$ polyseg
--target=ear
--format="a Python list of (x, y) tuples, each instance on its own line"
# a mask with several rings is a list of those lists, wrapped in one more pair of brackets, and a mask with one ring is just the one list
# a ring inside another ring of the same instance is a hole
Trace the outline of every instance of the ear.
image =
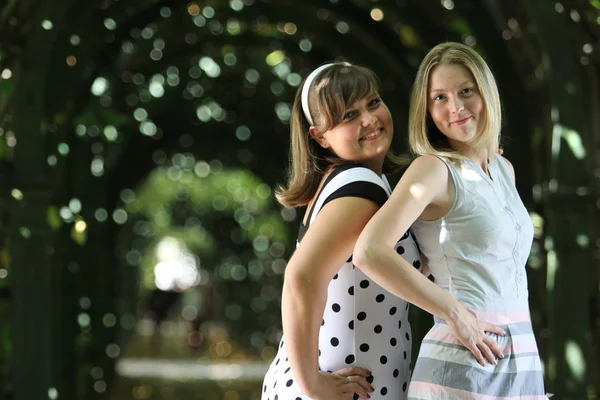
[(329, 148), (330, 146), (325, 135), (326, 135), (327, 131), (322, 133), (317, 127), (313, 126), (312, 125), (309, 129), (309, 133), (312, 138), (322, 147), (325, 148)]

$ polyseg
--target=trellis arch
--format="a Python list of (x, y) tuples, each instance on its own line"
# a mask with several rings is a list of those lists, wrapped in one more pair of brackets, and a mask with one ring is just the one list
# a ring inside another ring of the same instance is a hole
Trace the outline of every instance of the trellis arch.
[[(577, 2), (565, 2), (560, 7), (536, 0), (523, 5), (516, 1), (457, 2), (447, 1), (306, 1), (299, 4), (289, 0), (188, 2), (138, 1), (134, 10), (127, 1), (105, 1), (98, 7), (66, 0), (40, 2), (9, 2), (6, 15), (22, 16), (26, 24), (0, 25), (0, 32), (23, 34), (22, 56), (8, 50), (8, 61), (14, 60), (14, 78), (18, 80), (3, 129), (14, 133), (19, 143), (4, 157), (12, 162), (7, 174), (23, 198), (11, 200), (10, 237), (14, 348), (13, 372), (16, 398), (42, 398), (54, 387), (63, 399), (97, 396), (92, 378), (76, 378), (95, 365), (106, 371), (103, 380), (110, 382), (114, 360), (106, 357), (105, 347), (126, 335), (119, 325), (105, 327), (101, 322), (108, 312), (118, 316), (130, 313), (133, 298), (125, 296), (135, 285), (135, 272), (124, 269), (112, 251), (120, 226), (111, 221), (99, 222), (95, 212), (101, 208), (109, 215), (120, 206), (120, 191), (137, 186), (156, 165), (152, 156), (157, 150), (169, 154), (183, 151), (198, 155), (198, 159), (219, 159), (233, 167), (249, 168), (271, 186), (283, 179), (287, 148), (287, 129), (273, 109), (278, 102), (292, 103), (295, 88), (286, 84), (281, 96), (274, 95), (269, 85), (257, 84), (253, 96), (244, 96), (245, 72), (251, 68), (270, 80), (277, 80), (264, 57), (281, 49), (292, 70), (302, 76), (326, 60), (344, 56), (374, 69), (383, 80), (382, 94), (396, 118), (396, 150), (406, 151), (405, 130), (409, 90), (417, 64), (429, 47), (444, 40), (475, 42), (496, 73), (506, 113), (507, 153), (519, 174), (518, 186), (527, 206), (544, 218), (553, 217), (539, 235), (535, 255), (539, 263), (530, 273), (533, 311), (552, 391), (580, 398), (587, 389), (586, 381), (571, 368), (564, 346), (574, 343), (584, 354), (590, 376), (597, 372), (598, 354), (591, 353), (584, 333), (598, 327), (587, 320), (598, 280), (591, 251), (598, 234), (590, 224), (597, 216), (598, 181), (591, 178), (598, 165), (595, 107), (599, 93), (585, 87), (578, 72), (597, 72), (597, 55), (573, 50), (564, 58), (563, 48), (598, 39), (597, 10)], [(131, 67), (121, 55), (122, 42), (131, 40), (131, 29), (141, 29), (157, 21), (164, 23), (166, 47), (160, 62), (141, 55), (133, 72), (149, 77), (173, 64), (186, 73), (192, 57), (209, 56), (221, 63), (223, 74), (207, 83), (203, 97), (211, 97), (237, 116), (233, 122), (201, 122), (194, 114), (198, 104), (179, 103), (182, 84), (147, 106), (149, 116), (162, 132), (162, 139), (143, 136), (132, 113), (137, 106), (126, 103), (128, 95), (140, 95), (121, 75)], [(48, 210), (65, 208), (74, 197), (83, 205), (78, 217), (87, 222), (88, 239), (83, 247), (70, 240), (74, 219), (68, 218), (52, 230), (47, 221)], [(563, 141), (552, 134), (558, 110), (561, 124), (575, 131), (591, 152), (579, 160), (565, 143), (558, 154), (551, 154), (552, 144)], [(84, 340), (76, 317), (82, 312), (79, 302), (83, 290), (92, 304), (88, 313), (99, 332)], [(231, 17), (248, 26), (259, 24), (264, 27), (230, 36), (210, 33), (210, 19), (224, 26)], [(98, 75), (113, 82), (110, 108), (89, 92)], [(206, 26), (193, 28), (194, 8), (213, 7), (216, 17), (206, 18)], [(241, 55), (231, 68), (218, 60), (227, 45)], [(253, 132), (248, 142), (234, 139), (237, 126), (246, 125)], [(556, 275), (548, 274), (546, 252), (559, 255)], [(113, 125), (122, 141), (111, 141), (101, 136), (106, 125)], [(93, 177), (90, 165), (101, 156), (105, 173)], [(290, 35), (277, 29), (280, 21), (296, 24), (296, 33)], [(572, 298), (574, 312), (565, 316), (559, 298)], [(181, 134), (193, 135), (194, 144), (181, 150)], [(192, 30), (197, 36), (195, 45), (185, 44), (185, 33)], [(306, 53), (299, 46), (300, 38), (311, 40), (312, 50)], [(570, 275), (566, 264), (589, 265)], [(588, 237), (588, 251), (574, 239), (582, 235)], [(572, 295), (570, 287), (578, 284), (589, 288)], [(566, 236), (560, 233), (571, 221), (578, 221)], [(253, 161), (238, 155), (242, 149), (254, 155)], [(578, 25), (568, 19), (575, 11), (580, 15)], [(39, 335), (39, 326), (49, 327), (51, 334)], [(580, 170), (575, 182), (566, 172)], [(168, 4), (171, 17), (160, 16)], [(554, 284), (550, 293), (545, 286), (549, 278)], [(557, 248), (547, 248), (548, 238), (553, 240)], [(86, 127), (83, 135), (78, 134), (78, 125)], [(577, 332), (562, 327), (578, 326)], [(561, 325), (557, 315), (569, 322)]]

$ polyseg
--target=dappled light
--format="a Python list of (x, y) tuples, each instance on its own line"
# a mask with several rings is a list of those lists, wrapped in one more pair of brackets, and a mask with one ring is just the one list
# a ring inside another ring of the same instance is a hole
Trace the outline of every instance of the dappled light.
[(410, 187), (410, 192), (414, 197), (416, 199), (420, 199), (423, 197), (424, 191), (423, 185), (419, 184), (415, 184)]
[[(213, 1), (107, 0), (96, 2), (26, 0), (0, 4), (0, 217), (0, 397), (105, 400), (148, 399), (259, 400), (260, 382), (281, 336), (280, 294), (287, 261), (294, 250), (297, 232), (304, 210), (283, 208), (275, 201), (275, 189), (285, 181), (294, 95), (309, 72), (326, 61), (341, 60), (368, 66), (381, 78), (381, 94), (395, 120), (394, 152), (408, 154), (407, 123), (410, 93), (420, 59), (435, 44), (450, 40), (471, 45), (487, 59), (497, 79), (504, 108), (502, 144), (515, 169), (517, 186), (534, 224), (534, 244), (527, 264), (532, 318), (549, 388), (559, 398), (596, 398), (600, 390), (596, 376), (600, 356), (594, 343), (600, 339), (598, 311), (600, 240), (596, 226), (600, 210), (597, 118), (600, 17), (600, 1), (469, 2), (446, 0), (343, 0), (309, 1), (217, 0)], [(413, 311), (414, 338), (421, 338), (431, 324), (430, 317)], [(422, 197), (422, 188), (413, 186), (411, 194)], [(443, 230), (443, 241), (452, 240), (451, 233)]]

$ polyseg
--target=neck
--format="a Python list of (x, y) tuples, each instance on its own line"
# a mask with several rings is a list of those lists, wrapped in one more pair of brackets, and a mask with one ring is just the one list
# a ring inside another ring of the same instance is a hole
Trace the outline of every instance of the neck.
[(483, 170), (487, 172), (487, 168), (489, 159), (487, 152), (487, 151), (479, 153), (463, 154), (467, 157), (472, 161), (481, 166)]
[(372, 161), (359, 163), (364, 167), (370, 169), (378, 175), (382, 175), (383, 165), (383, 160), (374, 160)]
[(487, 150), (476, 150), (467, 144), (459, 143), (454, 142), (449, 145), (456, 151), (463, 156), (469, 159), (479, 165), (487, 174), (487, 168), (489, 159), (489, 155)]

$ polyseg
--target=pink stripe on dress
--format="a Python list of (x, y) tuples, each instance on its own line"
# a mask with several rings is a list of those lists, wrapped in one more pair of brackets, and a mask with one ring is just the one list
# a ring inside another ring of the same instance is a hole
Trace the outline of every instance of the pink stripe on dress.
[[(531, 353), (538, 353), (537, 343), (533, 340), (528, 342), (513, 343), (509, 343), (502, 349), (505, 356), (512, 354)], [(467, 352), (467, 348), (455, 338), (452, 334), (443, 332), (433, 331), (428, 333), (424, 339), (425, 340), (430, 340), (445, 344), (458, 345), (464, 347)], [(429, 343), (434, 345), (436, 343)]]
[(463, 390), (451, 388), (439, 385), (422, 382), (417, 382), (413, 381), (410, 385), (411, 398), (418, 392), (426, 396), (426, 394), (431, 394), (448, 396), (448, 398), (455, 398), (463, 400), (546, 400), (549, 398), (544, 395), (518, 396), (501, 397), (481, 394)]
[(504, 314), (494, 313), (484, 311), (480, 311), (474, 310), (474, 312), (478, 318), (489, 323), (500, 325), (505, 325), (517, 323), (522, 322), (530, 322), (530, 314), (528, 310), (510, 311)]

